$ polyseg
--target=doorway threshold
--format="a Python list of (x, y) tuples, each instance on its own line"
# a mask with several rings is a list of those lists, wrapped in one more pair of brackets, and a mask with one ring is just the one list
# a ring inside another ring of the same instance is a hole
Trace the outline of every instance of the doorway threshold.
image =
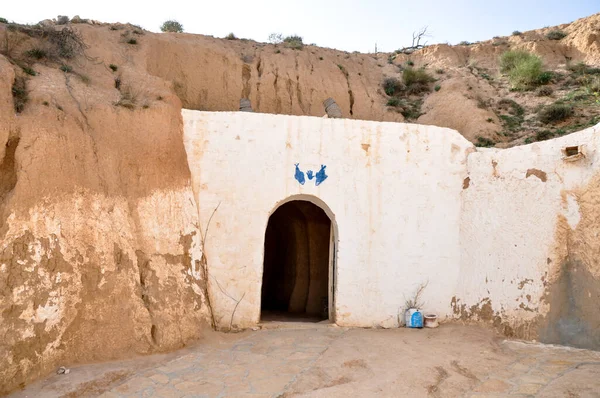
[(336, 325), (329, 320), (321, 318), (321, 317), (304, 314), (294, 314), (283, 312), (272, 312), (263, 312), (258, 326), (262, 329), (305, 329), (324, 328), (334, 326)]
[(328, 320), (324, 320), (319, 322), (311, 322), (292, 320), (294, 321), (269, 321), (261, 320), (258, 326), (261, 329), (266, 329), (270, 330), (275, 329), (317, 329), (333, 327), (337, 327), (338, 326)]

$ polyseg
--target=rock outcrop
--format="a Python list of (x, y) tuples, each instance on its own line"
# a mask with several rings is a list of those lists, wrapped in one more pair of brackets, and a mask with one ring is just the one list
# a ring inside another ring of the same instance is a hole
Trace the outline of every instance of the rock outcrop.
[(9, 391), (66, 363), (97, 361), (177, 348), (201, 337), (208, 318), (199, 263), (200, 245), (196, 206), (190, 184), (190, 175), (183, 143), (179, 100), (172, 95), (151, 108), (135, 111), (113, 105), (110, 94), (98, 87), (87, 86), (76, 77), (51, 68), (39, 67), (39, 76), (31, 82), (28, 106), (15, 118), (11, 97), (11, 87), (16, 70), (4, 57), (0, 57), (0, 144), (1, 152), (0, 175), (0, 393)]

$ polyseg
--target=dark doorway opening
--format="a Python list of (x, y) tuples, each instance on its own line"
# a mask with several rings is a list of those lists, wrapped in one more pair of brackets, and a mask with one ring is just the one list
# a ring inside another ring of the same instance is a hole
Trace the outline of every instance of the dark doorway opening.
[(331, 220), (321, 208), (309, 201), (295, 200), (281, 205), (269, 218), (265, 236), (263, 280), (261, 299), (261, 320), (283, 320), (293, 318), (300, 320), (321, 321), (329, 318), (329, 283), (331, 231)]

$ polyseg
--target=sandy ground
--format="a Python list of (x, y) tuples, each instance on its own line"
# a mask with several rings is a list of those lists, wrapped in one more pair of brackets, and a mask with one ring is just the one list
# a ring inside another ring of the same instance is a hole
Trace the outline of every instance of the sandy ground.
[(168, 355), (154, 355), (127, 361), (73, 367), (68, 375), (55, 375), (31, 385), (10, 397), (194, 397), (349, 397), (358, 396), (399, 397), (517, 396), (558, 397), (600, 397), (600, 352), (501, 340), (490, 330), (477, 327), (454, 325), (444, 325), (437, 329), (411, 330), (407, 329), (387, 330), (338, 328), (325, 325), (296, 325), (291, 328), (279, 328), (225, 335), (215, 333), (200, 344)]

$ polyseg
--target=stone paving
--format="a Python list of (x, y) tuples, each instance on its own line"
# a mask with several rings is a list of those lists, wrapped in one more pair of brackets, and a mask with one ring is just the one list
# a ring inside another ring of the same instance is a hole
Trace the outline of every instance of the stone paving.
[[(600, 352), (557, 347), (503, 340), (488, 329), (455, 325), (444, 325), (437, 329), (410, 330), (352, 329), (322, 326), (303, 328), (249, 331), (235, 335), (217, 335), (220, 339), (208, 341), (165, 357), (153, 356), (132, 360), (144, 366), (133, 366), (131, 361), (111, 364), (89, 365), (73, 368), (70, 375), (55, 375), (18, 393), (13, 397), (66, 397), (99, 396), (105, 398), (128, 397), (288, 397), (292, 396), (315, 397), (507, 397), (600, 397)], [(104, 376), (120, 370), (129, 370), (108, 383), (97, 382)], [(97, 379), (84, 381), (76, 378), (87, 372)], [(102, 366), (104, 370), (99, 371), (93, 366)]]
[(474, 387), (468, 396), (476, 397), (481, 396), (489, 397), (514, 396), (565, 397), (600, 397), (600, 353), (591, 351), (566, 349), (561, 347), (542, 347), (538, 345), (528, 345), (511, 341), (503, 343), (515, 351), (520, 358), (493, 373)]
[(276, 331), (278, 330), (255, 333), (225, 349), (208, 348), (197, 353), (191, 353), (171, 361), (163, 366), (152, 369), (130, 379), (124, 383), (100, 396), (104, 398), (123, 397), (239, 397), (268, 397), (277, 396), (285, 391), (286, 386), (293, 382), (297, 376), (307, 369), (329, 346), (334, 339), (346, 331), (335, 328), (316, 329)]

